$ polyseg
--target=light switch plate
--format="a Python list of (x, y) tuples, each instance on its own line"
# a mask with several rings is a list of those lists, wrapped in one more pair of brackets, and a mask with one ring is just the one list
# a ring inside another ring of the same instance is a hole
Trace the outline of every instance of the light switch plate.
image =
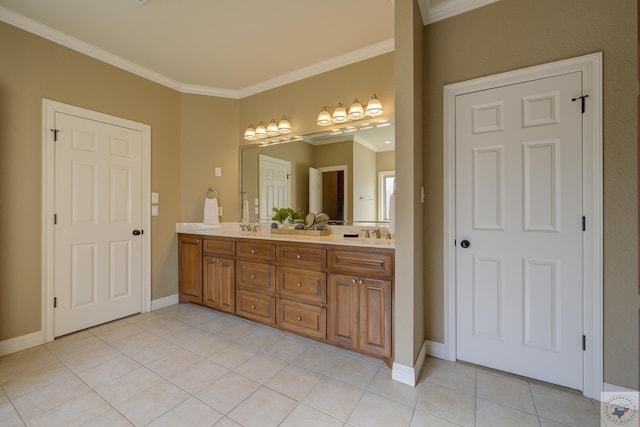
[(220, 177), (222, 175), (221, 170), (221, 168), (220, 167), (216, 167), (215, 170), (215, 175), (216, 177)]
[(256, 206), (254, 210), (254, 212), (257, 216), (259, 213), (259, 207)]
[(254, 206), (259, 206), (259, 198), (256, 197), (254, 200)]
[(159, 210), (157, 205), (153, 205), (151, 208), (151, 215), (154, 216), (158, 216), (159, 214)]
[(155, 192), (152, 192), (151, 195), (151, 203), (157, 204), (158, 202), (159, 204), (159, 193)]

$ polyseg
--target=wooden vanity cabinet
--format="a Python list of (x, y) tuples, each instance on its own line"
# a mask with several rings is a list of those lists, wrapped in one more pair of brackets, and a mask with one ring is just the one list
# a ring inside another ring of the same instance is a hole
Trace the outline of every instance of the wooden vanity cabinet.
[(190, 302), (202, 304), (202, 238), (197, 236), (185, 235), (180, 235), (178, 239), (178, 259), (179, 267), (178, 271), (179, 277), (179, 298), (180, 302)]
[(383, 359), (390, 366), (392, 356), (392, 312), (394, 253), (392, 249), (368, 248), (296, 242), (277, 242), (247, 238), (209, 237), (179, 234), (179, 289), (180, 301), (200, 304), (314, 339)]
[(235, 241), (228, 239), (211, 239), (205, 238), (203, 241), (203, 262), (202, 303), (206, 306), (230, 313), (235, 313), (235, 262), (233, 258), (235, 250)]
[(329, 342), (335, 345), (359, 351), (383, 359), (389, 364), (392, 353), (392, 300), (393, 256), (388, 252), (333, 250), (329, 256), (329, 270), (335, 273), (329, 274), (328, 285), (329, 304), (328, 337)]
[(236, 309), (236, 314), (255, 321), (271, 325), (276, 325), (276, 269), (275, 265), (276, 244), (250, 241), (239, 241), (236, 245), (236, 299), (235, 303)]

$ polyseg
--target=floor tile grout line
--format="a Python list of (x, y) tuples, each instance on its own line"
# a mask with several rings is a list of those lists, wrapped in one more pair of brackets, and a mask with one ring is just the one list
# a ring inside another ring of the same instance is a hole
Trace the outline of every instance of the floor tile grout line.
[(26, 418), (15, 403), (13, 399), (9, 394), (1, 383), (0, 384), (0, 390), (6, 395), (9, 402), (12, 406), (24, 424), (28, 427), (29, 425)]

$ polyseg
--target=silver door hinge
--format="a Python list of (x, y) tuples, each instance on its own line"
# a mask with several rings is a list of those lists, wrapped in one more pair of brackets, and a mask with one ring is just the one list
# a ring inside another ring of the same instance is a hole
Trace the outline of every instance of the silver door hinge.
[(586, 217), (584, 216), (582, 216), (582, 231), (586, 231)]
[(56, 142), (58, 138), (59, 129), (50, 129), (51, 132), (53, 132), (53, 141)]
[(57, 308), (57, 297), (54, 297), (53, 303), (53, 307), (56, 308)]
[(58, 224), (57, 223), (57, 214), (54, 214), (54, 225)]
[(586, 336), (584, 335), (582, 335), (582, 347), (583, 351), (586, 351)]

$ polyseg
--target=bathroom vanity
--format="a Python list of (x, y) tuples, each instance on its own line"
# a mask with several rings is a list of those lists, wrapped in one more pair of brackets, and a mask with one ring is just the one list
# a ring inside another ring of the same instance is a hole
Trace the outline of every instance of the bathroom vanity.
[(181, 302), (192, 302), (303, 336), (382, 359), (389, 365), (392, 359), (392, 306), (394, 275), (394, 242), (376, 239), (344, 239), (342, 235), (318, 236), (271, 235), (267, 232), (250, 233), (227, 229), (211, 230), (190, 230), (186, 227), (177, 227), (179, 246), (179, 294)]

